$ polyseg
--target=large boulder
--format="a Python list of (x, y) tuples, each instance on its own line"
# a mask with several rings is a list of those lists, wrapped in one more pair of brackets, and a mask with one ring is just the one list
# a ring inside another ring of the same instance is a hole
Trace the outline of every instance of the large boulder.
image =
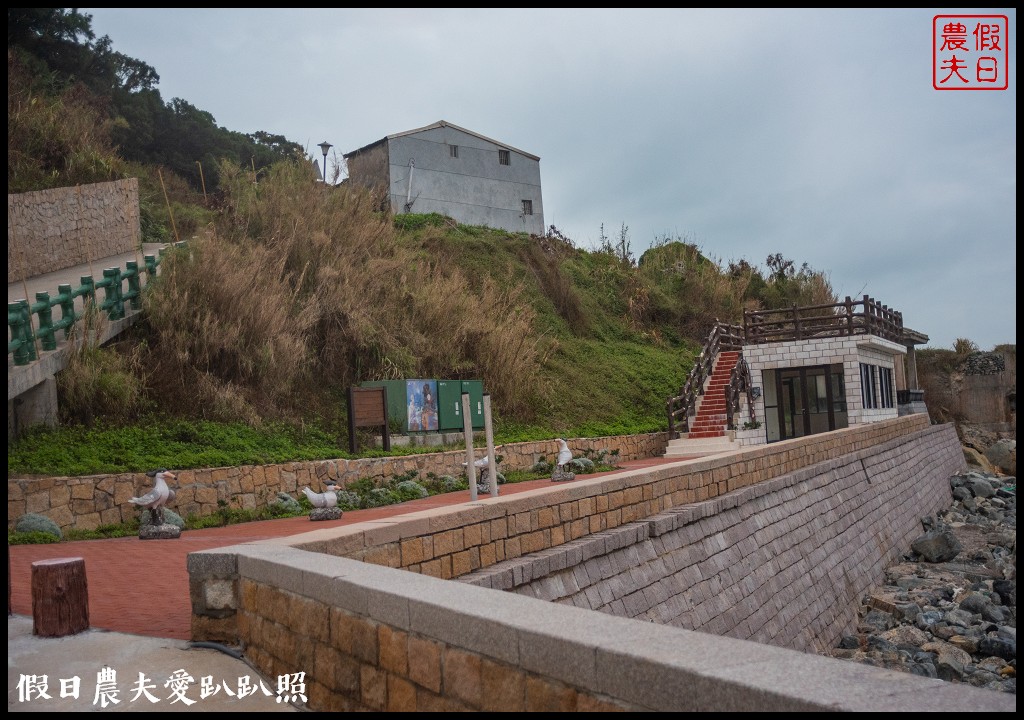
[(984, 455), (987, 460), (995, 467), (1004, 473), (1011, 475), (1016, 475), (1015, 454), (1016, 441), (1012, 439), (1001, 439), (996, 442), (985, 450)]
[(927, 562), (936, 563), (949, 561), (955, 558), (963, 549), (961, 544), (952, 531), (946, 528), (934, 528), (923, 535), (914, 540), (911, 546), (913, 552), (920, 556)]

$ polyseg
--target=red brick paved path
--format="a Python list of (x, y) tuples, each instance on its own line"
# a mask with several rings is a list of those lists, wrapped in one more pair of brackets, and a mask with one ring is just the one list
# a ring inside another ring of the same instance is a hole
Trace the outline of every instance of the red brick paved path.
[[(256, 540), (287, 536), (310, 531), (399, 515), (410, 512), (468, 502), (468, 490), (373, 509), (346, 511), (341, 519), (312, 524), (306, 516), (247, 523), (217, 528), (185, 531), (178, 540), (141, 540), (136, 537), (70, 542), (45, 545), (18, 545), (10, 547), (11, 606), (14, 613), (31, 617), (31, 562), (58, 557), (84, 557), (86, 562), (91, 627), (162, 638), (189, 639), (191, 616), (186, 558), (189, 553)], [(550, 480), (543, 479), (501, 486), (501, 496), (554, 485)], [(623, 471), (678, 461), (683, 458), (652, 458), (620, 463)], [(580, 475), (581, 480), (596, 475)]]

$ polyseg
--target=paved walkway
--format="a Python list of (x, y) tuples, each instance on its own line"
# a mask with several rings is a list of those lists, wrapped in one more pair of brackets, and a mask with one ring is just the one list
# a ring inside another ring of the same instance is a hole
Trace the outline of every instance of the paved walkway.
[[(431, 508), (460, 504), (468, 501), (468, 490), (380, 508), (345, 512), (341, 520), (312, 523), (304, 516), (184, 532), (178, 540), (140, 540), (136, 537), (39, 545), (9, 546), (9, 587), (12, 611), (8, 623), (8, 711), (75, 712), (292, 712), (305, 709), (304, 702), (278, 703), (280, 678), (269, 677), (253, 668), (245, 657), (207, 647), (194, 647), (189, 644), (191, 615), (186, 558), (192, 552), (388, 517)], [(84, 557), (86, 564), (91, 628), (83, 633), (61, 638), (42, 638), (32, 633), (31, 586), (31, 562), (56, 557)], [(97, 691), (103, 673), (115, 673), (115, 695), (121, 702), (103, 707)], [(501, 486), (501, 496), (553, 485), (545, 479)], [(600, 475), (680, 461), (678, 457), (622, 462), (621, 469)], [(62, 686), (76, 677), (81, 682), (78, 696), (62, 697)], [(140, 673), (153, 698), (139, 693)], [(175, 694), (176, 687), (194, 704), (186, 706)], [(47, 698), (37, 695), (41, 683), (46, 683)], [(257, 691), (247, 696), (238, 692), (243, 686)], [(221, 684), (215, 694), (206, 683)], [(184, 672), (191, 681), (184, 686), (180, 678)], [(577, 476), (580, 480), (598, 475)]]
[[(8, 288), (8, 303), (27, 298), (30, 304), (35, 302), (35, 292), (48, 292), (53, 299), (58, 293), (59, 285), (68, 284), (77, 288), (81, 283), (81, 277), (90, 276), (98, 281), (103, 279), (103, 269), (115, 267), (125, 270), (127, 261), (137, 261), (142, 274), (141, 282), (144, 287), (149, 276), (144, 272), (144, 255), (158, 255), (161, 248), (168, 247), (167, 243), (144, 243), (141, 250), (96, 259), (90, 263), (85, 263), (60, 270), (9, 283)], [(56, 352), (66, 346), (65, 332), (57, 332), (57, 351), (42, 351), (38, 340), (36, 344), (37, 355), (41, 358), (49, 352)], [(9, 400), (11, 374), (16, 368), (13, 363), (13, 354), (8, 354), (9, 383)], [(78, 296), (75, 300), (75, 312), (82, 312), (84, 308), (84, 298)], [(33, 328), (37, 331), (39, 327), (38, 315), (32, 314)], [(56, 321), (61, 318), (60, 309), (54, 309), (53, 316)], [(104, 294), (102, 290), (96, 292), (99, 300), (104, 299)], [(29, 367), (31, 363), (26, 366), (18, 366), (19, 371)], [(123, 290), (127, 291), (127, 283), (123, 283)], [(127, 313), (131, 314), (131, 309), (126, 309)]]
[[(340, 520), (319, 522), (314, 527), (305, 516), (232, 525), (225, 527), (186, 531), (176, 540), (140, 540), (136, 537), (69, 542), (46, 545), (17, 545), (9, 548), (11, 606), (15, 613), (31, 617), (31, 563), (37, 560), (61, 557), (85, 557), (89, 596), (90, 623), (93, 627), (145, 636), (186, 640), (190, 637), (191, 608), (186, 563), (188, 553), (262, 539), (266, 539), (401, 515), (410, 512), (468, 502), (468, 491), (435, 496), (379, 508), (345, 512)], [(499, 492), (503, 496), (552, 485), (549, 479), (502, 485)], [(652, 458), (622, 462), (619, 470), (600, 475), (679, 461), (685, 458)], [(580, 474), (579, 480), (597, 476)]]

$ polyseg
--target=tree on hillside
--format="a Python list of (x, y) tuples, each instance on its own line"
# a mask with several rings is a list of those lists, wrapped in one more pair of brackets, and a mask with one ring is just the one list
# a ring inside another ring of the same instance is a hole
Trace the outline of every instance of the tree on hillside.
[[(197, 162), (203, 163), (206, 189), (216, 190), (219, 183), (215, 165), (222, 159), (254, 167), (259, 171), (301, 152), (301, 146), (279, 135), (261, 131), (248, 135), (217, 126), (212, 115), (177, 97), (165, 103), (156, 87), (160, 78), (153, 66), (114, 50), (112, 41), (107, 35), (97, 39), (91, 25), (92, 15), (68, 8), (12, 8), (8, 10), (9, 96), (9, 126), (10, 122), (10, 80), (12, 59), (37, 79), (35, 97), (42, 91), (57, 96), (74, 87), (83, 88), (76, 97), (106, 115), (111, 122), (103, 124), (103, 132), (124, 160), (162, 166), (187, 179), (195, 191), (202, 185)], [(61, 180), (49, 167), (30, 174), (45, 179), (48, 187)], [(30, 149), (14, 148), (23, 158), (35, 155)], [(79, 112), (64, 101), (63, 113)], [(16, 182), (32, 190), (31, 183)], [(12, 150), (9, 136), (9, 156)]]

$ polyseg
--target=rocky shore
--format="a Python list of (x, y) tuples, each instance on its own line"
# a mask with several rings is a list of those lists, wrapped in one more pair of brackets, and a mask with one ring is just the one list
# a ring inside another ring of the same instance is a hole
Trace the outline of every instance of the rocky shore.
[(951, 476), (954, 504), (936, 518), (923, 518), (923, 533), (912, 545), (912, 552), (886, 571), (885, 584), (863, 598), (856, 635), (847, 635), (829, 655), (872, 665), (1016, 694), (1016, 478), (973, 470)]

